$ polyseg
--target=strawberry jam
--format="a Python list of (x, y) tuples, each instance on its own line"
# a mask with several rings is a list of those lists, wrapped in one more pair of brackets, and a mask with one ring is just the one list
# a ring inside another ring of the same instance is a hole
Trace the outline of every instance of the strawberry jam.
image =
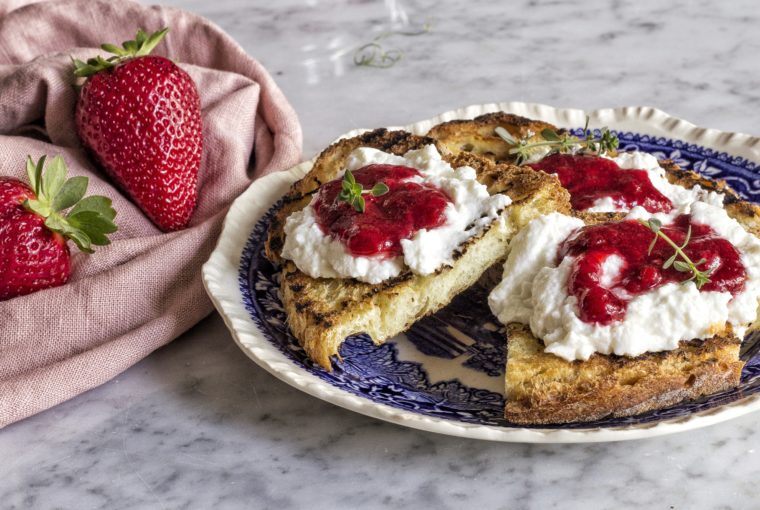
[(641, 206), (650, 212), (671, 212), (672, 202), (653, 186), (646, 171), (637, 169), (623, 170), (612, 160), (594, 156), (559, 154), (552, 154), (535, 163), (530, 163), (531, 168), (549, 173), (557, 174), (562, 185), (571, 194), (571, 203), (574, 209), (583, 210), (591, 208), (596, 200), (609, 196), (615, 205), (629, 210), (635, 206)]
[(378, 197), (368, 193), (362, 195), (365, 201), (365, 212), (359, 212), (350, 204), (338, 199), (342, 184), (342, 179), (331, 181), (322, 187), (314, 204), (318, 224), (325, 234), (340, 240), (353, 256), (379, 256), (389, 258), (402, 254), (400, 240), (411, 238), (420, 229), (431, 229), (442, 226), (446, 221), (444, 210), (451, 200), (445, 192), (430, 184), (410, 182), (409, 179), (420, 175), (416, 169), (403, 166), (380, 164), (372, 164), (352, 172), (356, 181), (367, 191), (380, 181), (388, 187), (388, 192)]
[[(655, 235), (650, 229), (636, 221), (624, 221), (583, 227), (560, 246), (558, 256), (560, 260), (568, 255), (576, 256), (568, 282), (568, 292), (578, 299), (579, 317), (585, 322), (605, 325), (624, 319), (628, 302), (637, 296), (653, 290), (669, 282), (681, 282), (692, 278), (691, 272), (679, 272), (673, 265), (663, 270), (664, 263), (676, 252), (671, 246), (658, 236), (652, 252), (648, 254), (650, 244)], [(729, 292), (734, 296), (743, 290), (747, 276), (738, 251), (729, 241), (717, 235), (709, 226), (692, 223), (690, 215), (679, 215), (672, 224), (662, 226), (662, 231), (678, 245), (683, 245), (690, 225), (692, 230), (690, 240), (683, 250), (693, 263), (706, 259), (697, 267), (701, 272), (709, 272), (710, 281), (701, 287), (699, 291), (712, 291)], [(609, 275), (604, 276), (603, 263), (611, 256), (617, 256), (622, 259), (620, 271), (610, 279)]]

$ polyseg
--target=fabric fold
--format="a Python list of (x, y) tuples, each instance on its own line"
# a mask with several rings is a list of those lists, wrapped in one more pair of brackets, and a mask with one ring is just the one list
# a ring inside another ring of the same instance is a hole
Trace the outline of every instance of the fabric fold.
[[(105, 195), (113, 200), (119, 227), (111, 245), (99, 248), (94, 255), (83, 255), (71, 245), (74, 270), (69, 284), (0, 303), (0, 427), (48, 408), (111, 379), (159, 347), (171, 341), (211, 312), (212, 306), (202, 286), (200, 268), (214, 247), (228, 205), (257, 177), (292, 166), (300, 161), (301, 133), (296, 114), (267, 71), (222, 30), (204, 18), (177, 9), (142, 5), (129, 1), (58, 0), (34, 3), (11, 10), (19, 1), (0, 4), (0, 174), (25, 179), (25, 157), (62, 155), (72, 174), (89, 176), (89, 193)], [(76, 137), (74, 113), (77, 98), (70, 56), (85, 59), (102, 53), (99, 44), (131, 39), (139, 27), (152, 32), (165, 25), (171, 30), (154, 53), (172, 58), (194, 79), (200, 95), (204, 128), (204, 151), (199, 177), (198, 204), (187, 230), (163, 234), (92, 162)]]

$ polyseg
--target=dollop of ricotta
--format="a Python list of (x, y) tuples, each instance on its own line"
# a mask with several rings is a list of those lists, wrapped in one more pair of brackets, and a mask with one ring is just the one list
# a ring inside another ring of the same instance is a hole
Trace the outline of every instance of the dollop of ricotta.
[(504, 221), (498, 214), (511, 203), (511, 198), (502, 194), (489, 195), (486, 186), (477, 181), (475, 169), (467, 166), (454, 168), (442, 158), (435, 146), (431, 144), (399, 156), (364, 147), (355, 149), (346, 160), (346, 167), (339, 177), (347, 170), (354, 171), (372, 164), (406, 165), (419, 171), (420, 176), (411, 177), (411, 181), (429, 183), (446, 192), (451, 199), (444, 212), (446, 219), (445, 225), (434, 229), (420, 229), (411, 238), (401, 240), (403, 256), (393, 258), (353, 256), (341, 242), (324, 233), (318, 224), (313, 205), (316, 195), (305, 208), (290, 215), (285, 222), (284, 230), (286, 235), (282, 256), (293, 261), (300, 270), (313, 277), (338, 278), (352, 278), (374, 284), (399, 275), (407, 267), (417, 274), (428, 275), (445, 265), (453, 265), (455, 251), (468, 239), (477, 234), (494, 221)]
[[(620, 168), (625, 170), (636, 169), (645, 170), (653, 186), (672, 202), (674, 210), (680, 210), (692, 203), (698, 201), (705, 202), (718, 207), (723, 207), (723, 195), (717, 192), (706, 190), (696, 185), (691, 188), (686, 188), (680, 185), (672, 184), (667, 180), (665, 170), (660, 166), (656, 157), (649, 153), (638, 151), (621, 152), (615, 157), (602, 156), (615, 162)], [(611, 197), (603, 197), (595, 201), (593, 206), (586, 212), (627, 212), (628, 208), (615, 203)]]
[[(576, 257), (567, 256), (558, 264), (556, 258), (559, 246), (576, 229), (584, 225), (580, 220), (555, 213), (535, 219), (513, 239), (505, 266), (503, 281), (489, 294), (489, 305), (494, 314), (502, 323), (519, 322), (529, 325), (533, 334), (544, 341), (546, 351), (568, 360), (586, 360), (594, 353), (636, 356), (644, 353), (676, 349), (681, 340), (710, 338), (728, 323), (739, 337), (743, 336), (747, 327), (756, 317), (760, 295), (760, 240), (748, 232), (722, 208), (705, 202), (696, 202), (681, 209), (691, 212), (693, 222), (708, 225), (738, 249), (747, 274), (744, 290), (735, 296), (728, 292), (699, 291), (693, 282), (668, 283), (629, 301), (624, 320), (604, 326), (581, 321), (578, 314), (577, 298), (568, 293), (568, 280)], [(602, 284), (613, 281), (620, 270), (620, 261), (612, 254), (603, 264)], [(648, 219), (654, 217), (666, 224), (679, 212), (652, 214), (637, 206), (626, 218), (631, 219)]]

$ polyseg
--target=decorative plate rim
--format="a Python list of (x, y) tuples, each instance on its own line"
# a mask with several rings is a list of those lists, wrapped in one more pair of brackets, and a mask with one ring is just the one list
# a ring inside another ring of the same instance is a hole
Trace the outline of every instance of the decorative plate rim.
[[(259, 179), (234, 201), (225, 219), (217, 245), (202, 269), (202, 278), (207, 292), (239, 347), (256, 363), (279, 379), (308, 394), (355, 412), (412, 428), (461, 437), (508, 442), (555, 443), (600, 442), (626, 440), (658, 436), (713, 425), (760, 409), (760, 393), (714, 408), (677, 418), (650, 423), (625, 425), (620, 427), (596, 427), (573, 429), (509, 428), (490, 425), (472, 424), (418, 414), (375, 402), (349, 393), (309, 373), (289, 359), (263, 335), (244, 307), (238, 279), (240, 259), (250, 234), (257, 222), (286, 191), (291, 183), (305, 175), (313, 164), (312, 160)], [(587, 112), (579, 109), (560, 109), (537, 103), (508, 102), (474, 105), (447, 112), (430, 119), (399, 128), (418, 134), (425, 134), (434, 124), (455, 119), (468, 119), (489, 112), (502, 111), (544, 120), (562, 127), (582, 126), (587, 114), (594, 126), (606, 125), (617, 130), (631, 131), (681, 140), (728, 153), (755, 162), (760, 162), (760, 138), (745, 134), (702, 128), (652, 107), (627, 107), (602, 109)], [(357, 129), (343, 135), (337, 139), (355, 136), (367, 129)]]

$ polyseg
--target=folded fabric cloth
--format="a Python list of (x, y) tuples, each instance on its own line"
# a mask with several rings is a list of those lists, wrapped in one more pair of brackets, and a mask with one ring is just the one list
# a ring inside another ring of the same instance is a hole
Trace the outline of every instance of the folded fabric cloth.
[[(266, 70), (218, 27), (197, 15), (170, 8), (145, 6), (129, 1), (69, 0), (34, 3), (8, 11), (20, 1), (0, 2), (0, 174), (25, 179), (25, 157), (64, 156), (72, 175), (88, 175), (91, 193), (112, 197), (119, 227), (109, 246), (99, 248), (94, 255), (82, 255), (72, 245), (73, 278), (64, 286), (0, 302), (0, 428), (59, 403), (111, 379), (159, 347), (171, 341), (211, 312), (212, 306), (203, 289), (199, 268), (213, 250), (227, 207), (256, 177), (291, 166), (300, 160), (301, 130), (295, 113)], [(193, 78), (200, 93), (203, 119), (204, 151), (199, 177), (198, 204), (188, 229), (164, 234), (89, 160), (76, 135), (74, 117), (76, 97), (71, 56), (84, 60), (103, 53), (100, 43), (131, 40), (139, 27), (152, 32), (167, 25), (171, 31), (153, 53), (173, 58)]]

